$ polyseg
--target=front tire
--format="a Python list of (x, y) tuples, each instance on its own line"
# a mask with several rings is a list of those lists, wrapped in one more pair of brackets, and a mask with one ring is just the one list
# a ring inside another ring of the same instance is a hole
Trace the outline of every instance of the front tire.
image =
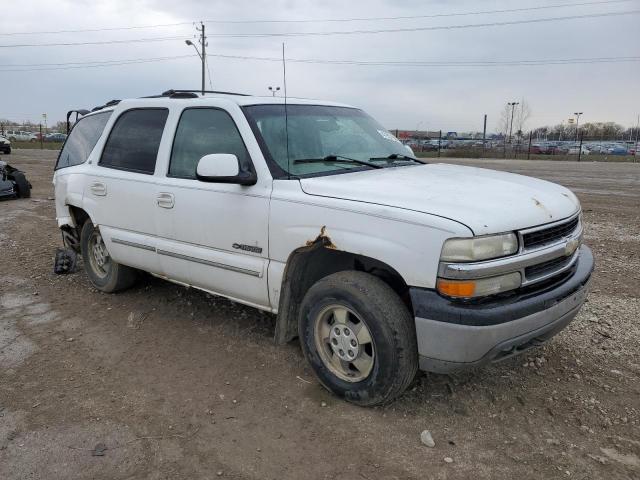
[(87, 220), (84, 224), (81, 233), (81, 249), (85, 271), (94, 287), (106, 293), (111, 293), (128, 288), (135, 283), (136, 277), (136, 270), (118, 263), (111, 258), (106, 248), (99, 229), (92, 224), (91, 220)]
[(388, 403), (401, 395), (414, 379), (418, 366), (417, 346), (414, 319), (398, 295), (385, 283), (377, 277), (362, 272), (347, 271), (336, 273), (323, 278), (311, 287), (303, 299), (299, 323), (299, 334), (304, 354), (321, 383), (334, 394), (350, 402), (363, 406), (371, 406)]

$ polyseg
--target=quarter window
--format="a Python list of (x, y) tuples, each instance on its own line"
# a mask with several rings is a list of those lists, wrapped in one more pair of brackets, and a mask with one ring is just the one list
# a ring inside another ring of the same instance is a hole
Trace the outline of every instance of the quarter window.
[(85, 117), (78, 121), (71, 132), (58, 158), (56, 165), (56, 169), (58, 169), (85, 163), (103, 132), (105, 126), (112, 112), (108, 112), (100, 113)]
[(250, 158), (241, 136), (231, 116), (223, 110), (212, 108), (190, 108), (183, 111), (176, 132), (171, 157), (168, 176), (192, 179), (196, 178), (196, 170), (198, 162), (203, 156), (210, 154), (223, 153), (236, 155), (241, 166), (247, 170), (251, 170)]
[(168, 109), (136, 109), (124, 112), (116, 121), (104, 148), (101, 159), (99, 164), (102, 166), (148, 174), (153, 174), (162, 135), (168, 114)]

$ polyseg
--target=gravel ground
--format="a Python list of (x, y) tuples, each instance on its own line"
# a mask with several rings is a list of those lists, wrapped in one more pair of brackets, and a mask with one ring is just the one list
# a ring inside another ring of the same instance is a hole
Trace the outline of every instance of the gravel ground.
[[(51, 181), (55, 152), (18, 150), (4, 159), (25, 170), (34, 186), (33, 199), (0, 201), (0, 479), (212, 479), (506, 479), (519, 478), (640, 479), (640, 223), (640, 165), (492, 160), (447, 160), (522, 173), (558, 182), (574, 189), (583, 203), (588, 241), (598, 263), (588, 302), (574, 322), (550, 343), (526, 356), (480, 370), (456, 375), (421, 375), (408, 393), (389, 407), (362, 409), (335, 399), (321, 388), (305, 364), (297, 343), (278, 348), (272, 342), (274, 317), (220, 298), (147, 277), (132, 289), (117, 295), (102, 294), (91, 287), (82, 271), (62, 277), (52, 274), (52, 256), (61, 239), (56, 227)], [(421, 443), (421, 431), (429, 430), (436, 445), (431, 449)]]

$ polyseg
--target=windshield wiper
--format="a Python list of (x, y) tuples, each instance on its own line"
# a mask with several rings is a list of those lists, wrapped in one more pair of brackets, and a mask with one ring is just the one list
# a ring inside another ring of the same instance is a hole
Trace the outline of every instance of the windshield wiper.
[(409, 160), (418, 163), (424, 164), (424, 162), (423, 162), (418, 159), (414, 157), (402, 154), (394, 153), (391, 154), (385, 157), (373, 157), (369, 159), (372, 161), (381, 160), (385, 160), (389, 163), (390, 163), (394, 160)]
[(349, 163), (367, 166), (378, 169), (383, 167), (380, 165), (375, 164), (367, 161), (355, 159), (339, 155), (327, 155), (327, 156), (320, 158), (298, 159), (293, 162), (294, 164), (309, 163)]

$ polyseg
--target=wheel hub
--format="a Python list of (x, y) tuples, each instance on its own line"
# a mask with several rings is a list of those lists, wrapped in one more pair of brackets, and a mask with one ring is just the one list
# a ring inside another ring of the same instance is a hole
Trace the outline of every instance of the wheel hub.
[(354, 311), (343, 305), (331, 304), (322, 309), (317, 315), (315, 322), (315, 341), (317, 350), (324, 364), (332, 373), (342, 380), (353, 383), (362, 381), (368, 377), (373, 368), (375, 361), (375, 351), (371, 334), (365, 323)]
[(334, 354), (344, 361), (351, 362), (359, 355), (359, 344), (354, 332), (348, 326), (340, 325), (336, 325), (331, 329), (330, 338), (330, 346)]
[(108, 254), (101, 236), (99, 236), (96, 240), (92, 250), (95, 261), (98, 266), (103, 267), (105, 265), (109, 255)]
[(100, 232), (96, 229), (89, 239), (88, 245), (89, 263), (94, 273), (101, 278), (105, 278), (108, 274), (111, 266), (110, 256)]

